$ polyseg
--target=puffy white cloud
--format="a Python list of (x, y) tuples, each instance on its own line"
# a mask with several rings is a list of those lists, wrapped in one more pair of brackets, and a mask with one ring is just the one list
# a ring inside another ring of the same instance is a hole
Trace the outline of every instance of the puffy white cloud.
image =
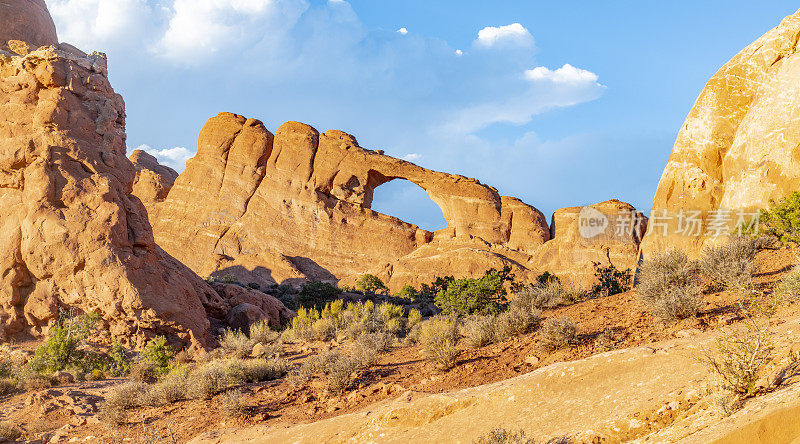
[(398, 28), (397, 32), (402, 35), (407, 35), (408, 33), (408, 32), (407, 28), (403, 27), (399, 29)]
[(179, 172), (181, 172), (185, 169), (187, 161), (194, 156), (195, 153), (184, 147), (177, 147), (158, 150), (146, 145), (141, 145), (135, 149), (142, 150), (156, 157), (161, 164), (169, 166)]
[(107, 50), (108, 47), (121, 45), (126, 46), (142, 46), (146, 35), (154, 26), (158, 27), (159, 21), (155, 16), (160, 12), (160, 8), (155, 8), (145, 0), (115, 0), (111, 1), (97, 0), (47, 0), (47, 5), (57, 25), (60, 40), (73, 44), (86, 50)]
[(489, 48), (499, 46), (513, 46), (532, 47), (534, 44), (534, 39), (530, 32), (523, 26), (519, 23), (512, 23), (514, 24), (496, 27), (486, 27), (480, 30), (477, 38), (475, 42), (476, 47)]
[(528, 80), (537, 81), (545, 80), (554, 82), (578, 84), (583, 83), (593, 83), (597, 82), (598, 78), (597, 74), (589, 71), (577, 68), (569, 64), (564, 64), (562, 67), (555, 70), (551, 70), (542, 66), (534, 68), (525, 72), (525, 76)]
[(166, 31), (156, 46), (157, 53), (171, 60), (186, 64), (195, 64), (211, 57), (223, 50), (235, 53), (269, 38), (280, 40), (309, 6), (306, 0), (174, 0), (171, 17)]
[(455, 53), (457, 56), (461, 56), (463, 55), (463, 51), (459, 49), (458, 48), (455, 52)]
[(533, 116), (554, 108), (569, 107), (598, 98), (607, 88), (598, 82), (598, 76), (594, 73), (566, 64), (561, 68), (552, 71), (544, 67), (539, 67), (525, 71), (522, 83), (509, 82), (509, 94), (502, 96), (496, 96), (484, 102), (467, 106), (455, 112), (442, 128), (453, 133), (466, 134), (474, 132), (496, 123), (507, 123), (515, 125), (522, 125), (531, 121)]
[(407, 161), (412, 162), (420, 160), (423, 156), (421, 154), (417, 153), (410, 153), (402, 157), (402, 159)]

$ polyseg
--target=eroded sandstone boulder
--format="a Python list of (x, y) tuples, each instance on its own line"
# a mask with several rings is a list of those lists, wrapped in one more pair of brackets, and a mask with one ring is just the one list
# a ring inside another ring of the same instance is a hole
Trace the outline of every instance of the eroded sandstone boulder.
[[(800, 128), (797, 124), (800, 114), (800, 56), (797, 52), (800, 32), (800, 12), (785, 18), (780, 24), (737, 54), (710, 79), (696, 101), (680, 131), (656, 192), (651, 219), (651, 228), (642, 245), (643, 255), (677, 246), (694, 255), (706, 244), (736, 228), (742, 222), (749, 222), (753, 210), (766, 207), (771, 199), (779, 199), (796, 190), (800, 174)], [(686, 222), (696, 211), (703, 225), (699, 232)], [(725, 231), (715, 228), (724, 223)]]
[(115, 93), (108, 81), (105, 56), (97, 53), (88, 56), (50, 46), (22, 56), (0, 52), (0, 235), (0, 337), (25, 332), (41, 336), (58, 316), (60, 308), (69, 306), (102, 314), (104, 326), (112, 335), (135, 345), (156, 334), (166, 334), (175, 341), (209, 343), (207, 308), (224, 307), (225, 303), (203, 280), (156, 245), (142, 202), (130, 193), (137, 171), (125, 155), (125, 112), (123, 98)]

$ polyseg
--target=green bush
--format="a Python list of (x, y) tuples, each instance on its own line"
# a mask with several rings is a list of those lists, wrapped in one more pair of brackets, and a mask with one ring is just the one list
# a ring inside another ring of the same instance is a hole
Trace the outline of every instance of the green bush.
[(369, 294), (384, 294), (388, 293), (388, 289), (381, 279), (374, 275), (370, 274), (366, 274), (360, 277), (356, 283), (356, 288), (360, 291)]
[(81, 348), (84, 344), (85, 339), (94, 332), (96, 325), (100, 318), (98, 314), (88, 314), (81, 316), (65, 316), (49, 330), (47, 338), (36, 350), (34, 358), (30, 364), (35, 371), (51, 373), (57, 371), (62, 371), (70, 367), (86, 368), (93, 364), (94, 357)]
[(338, 287), (326, 282), (311, 282), (304, 284), (297, 298), (298, 303), (303, 307), (308, 309), (313, 308), (321, 309), (325, 304), (335, 300), (341, 291)]
[(155, 371), (157, 376), (163, 375), (169, 372), (174, 355), (174, 351), (171, 346), (167, 344), (166, 338), (163, 336), (157, 336), (146, 344), (141, 352), (141, 356), (144, 361), (149, 362), (155, 365)]
[(758, 234), (775, 238), (782, 244), (800, 244), (800, 192), (792, 192), (791, 194), (778, 202), (771, 200), (769, 210), (761, 210), (758, 226)]
[(401, 289), (395, 296), (399, 298), (404, 299), (411, 301), (415, 301), (419, 298), (419, 294), (417, 290), (413, 286), (409, 285), (404, 285)]
[(672, 250), (668, 252), (657, 254), (642, 264), (639, 274), (639, 281), (636, 290), (641, 300), (655, 316), (665, 321), (674, 321), (694, 316), (698, 313), (702, 304), (702, 297), (697, 277), (695, 271), (695, 265), (691, 263), (685, 253), (679, 250)]
[(544, 272), (537, 277), (537, 283), (543, 286), (549, 283), (554, 282), (561, 284), (561, 280), (555, 275), (547, 271)]
[(132, 361), (128, 357), (124, 348), (120, 343), (115, 341), (109, 350), (108, 355), (110, 363), (109, 364), (111, 374), (118, 377), (130, 374)]
[(430, 284), (422, 284), (421, 289), (418, 294), (417, 302), (428, 302), (433, 301), (440, 292), (446, 290), (448, 285), (455, 280), (453, 276), (447, 276), (445, 277), (436, 277), (434, 281)]
[(593, 262), (594, 272), (597, 282), (591, 290), (591, 294), (596, 297), (610, 296), (626, 292), (631, 289), (631, 270), (620, 271), (612, 264), (605, 266), (598, 262)]

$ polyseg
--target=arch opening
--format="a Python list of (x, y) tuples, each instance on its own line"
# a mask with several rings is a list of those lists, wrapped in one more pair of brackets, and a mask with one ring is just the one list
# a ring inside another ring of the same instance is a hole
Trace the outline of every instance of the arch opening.
[(374, 211), (395, 217), (405, 222), (417, 225), (422, 229), (433, 232), (447, 227), (447, 223), (440, 207), (432, 200), (425, 190), (409, 180), (398, 178), (389, 181), (375, 188), (371, 207)]

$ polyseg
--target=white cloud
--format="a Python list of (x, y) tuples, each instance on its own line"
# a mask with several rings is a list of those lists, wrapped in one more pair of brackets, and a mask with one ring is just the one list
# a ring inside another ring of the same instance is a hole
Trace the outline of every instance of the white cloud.
[(417, 153), (410, 153), (402, 157), (402, 159), (407, 161), (412, 162), (420, 160), (423, 156), (421, 154)]
[(505, 96), (495, 96), (483, 103), (473, 104), (455, 112), (442, 128), (448, 131), (459, 134), (469, 134), (496, 123), (507, 123), (515, 125), (521, 125), (531, 122), (533, 116), (552, 109), (572, 106), (596, 99), (605, 91), (606, 87), (598, 82), (598, 76), (594, 73), (566, 64), (554, 71), (541, 67), (525, 71), (523, 83), (518, 85), (509, 81), (509, 93)]
[(177, 147), (159, 150), (146, 145), (141, 145), (135, 149), (144, 151), (156, 157), (161, 164), (171, 167), (180, 173), (185, 169), (187, 161), (194, 156), (195, 153), (184, 147)]
[(232, 55), (248, 46), (256, 44), (267, 38), (280, 39), (294, 25), (296, 21), (308, 7), (307, 0), (174, 0), (171, 17), (166, 31), (156, 46), (156, 51), (166, 58), (186, 64), (195, 64), (224, 50)]
[(402, 35), (407, 35), (408, 33), (408, 32), (407, 28), (403, 27), (399, 29), (398, 28), (397, 32)]
[(486, 27), (480, 30), (477, 38), (475, 42), (476, 47), (489, 48), (497, 46), (503, 46), (507, 45), (512, 46), (532, 47), (534, 44), (534, 38), (526, 28), (519, 23), (514, 23), (510, 25), (495, 27)]
[(597, 74), (589, 71), (577, 68), (569, 64), (565, 64), (561, 67), (553, 71), (547, 68), (542, 66), (529, 70), (525, 71), (525, 76), (528, 80), (537, 81), (544, 80), (561, 83), (571, 83), (575, 84), (582, 83), (592, 83), (597, 82), (598, 78)]
[(156, 12), (145, 0), (115, 0), (111, 1), (95, 0), (47, 0), (47, 5), (58, 27), (58, 33), (61, 41), (71, 43), (88, 51), (95, 50), (106, 51), (108, 47), (117, 45), (140, 46), (147, 30), (157, 25), (158, 20), (153, 17)]
[(455, 53), (457, 56), (461, 56), (463, 55), (463, 51), (459, 49), (458, 48), (455, 52)]

